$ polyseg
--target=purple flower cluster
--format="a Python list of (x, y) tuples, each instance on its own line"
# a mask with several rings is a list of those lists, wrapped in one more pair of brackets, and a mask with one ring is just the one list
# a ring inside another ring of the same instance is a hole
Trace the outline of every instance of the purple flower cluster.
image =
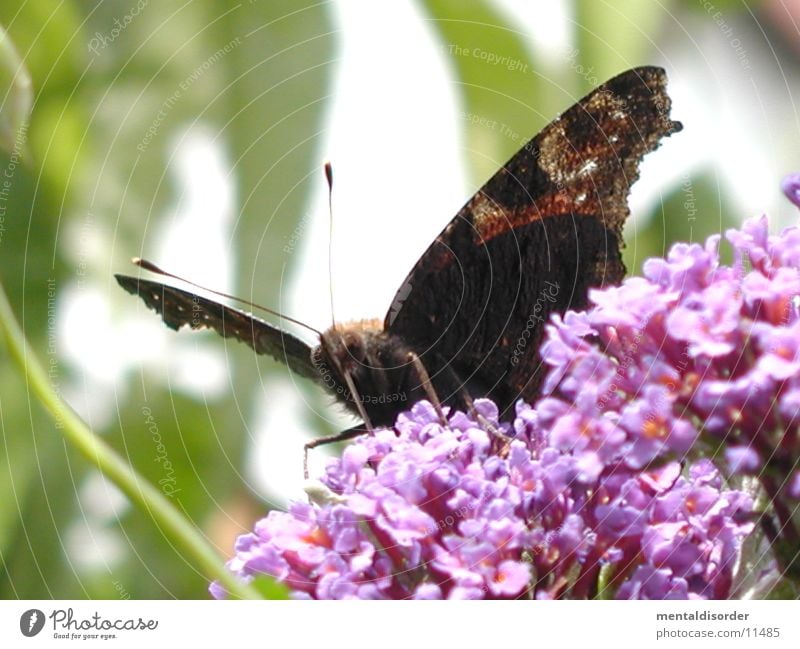
[[(395, 428), (357, 439), (328, 468), (324, 483), (329, 492), (325, 504), (293, 504), (287, 513), (274, 511), (257, 523), (254, 533), (239, 537), (230, 569), (246, 581), (263, 572), (287, 584), (298, 598), (475, 599), (585, 597), (618, 595), (627, 598), (728, 597), (742, 539), (753, 526), (738, 520), (753, 507), (744, 493), (722, 489), (719, 475), (709, 461), (697, 462), (683, 477), (678, 463), (668, 463), (653, 471), (632, 470), (615, 461), (597, 475), (585, 469), (583, 456), (554, 449), (534, 410), (521, 402), (513, 425), (498, 423), (496, 406), (489, 400), (478, 400), (475, 407), (490, 427), (456, 411), (443, 428), (430, 404), (421, 402), (399, 417)], [(212, 586), (214, 596), (225, 596), (219, 586)]]
[(585, 465), (599, 471), (610, 458), (622, 458), (626, 466), (637, 469), (669, 453), (680, 458), (690, 451), (712, 453), (722, 449), (729, 474), (745, 473), (759, 476), (773, 503), (800, 497), (800, 476), (795, 465), (800, 447), (800, 228), (788, 228), (776, 237), (768, 234), (766, 217), (748, 220), (741, 229), (726, 233), (736, 256), (733, 266), (720, 265), (718, 250), (719, 237), (711, 237), (704, 246), (680, 244), (673, 247), (666, 260), (652, 259), (644, 264), (644, 278), (628, 279), (622, 286), (590, 293), (595, 306), (585, 313), (568, 313), (563, 319), (554, 318), (541, 354), (552, 368), (544, 389), (555, 397), (542, 400), (537, 408), (544, 425), (555, 432), (555, 447), (581, 456)]
[[(710, 458), (718, 458), (728, 478), (744, 473), (757, 477), (772, 508), (760, 520), (782, 570), (792, 569), (781, 546), (795, 552), (800, 538), (791, 516), (800, 494), (800, 473), (795, 465), (800, 449), (800, 227), (770, 237), (765, 218), (755, 218), (725, 235), (735, 251), (733, 265), (720, 263), (717, 236), (702, 245), (677, 244), (664, 259), (651, 259), (644, 265), (644, 277), (628, 279), (620, 286), (590, 292), (591, 309), (551, 319), (540, 355), (550, 368), (536, 407), (519, 402), (513, 424), (499, 423), (495, 404), (480, 399), (472, 416), (456, 411), (442, 427), (431, 406), (423, 401), (398, 418), (395, 428), (359, 438), (328, 469), (323, 481), (326, 498), (267, 515), (252, 533), (240, 537), (229, 568), (244, 580), (266, 573), (287, 584), (298, 598), (725, 598), (735, 596), (743, 541), (754, 529), (754, 502), (750, 494), (728, 487)], [(800, 176), (784, 184), (787, 195), (800, 201)], [(225, 596), (219, 586), (211, 586), (215, 596)]]

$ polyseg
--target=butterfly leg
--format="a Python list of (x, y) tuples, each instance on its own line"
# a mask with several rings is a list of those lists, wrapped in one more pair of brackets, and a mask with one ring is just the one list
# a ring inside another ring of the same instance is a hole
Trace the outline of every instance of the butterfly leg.
[(305, 480), (309, 478), (308, 463), (308, 455), (311, 450), (319, 446), (348, 440), (363, 434), (370, 433), (372, 429), (365, 428), (363, 423), (333, 435), (316, 438), (306, 443), (304, 447), (304, 456), (303, 463)]
[(414, 368), (417, 374), (420, 384), (429, 400), (433, 406), (439, 418), (440, 422), (443, 426), (447, 426), (447, 420), (443, 411), (441, 403), (431, 381), (428, 373), (418, 355), (413, 352), (409, 352), (407, 358)]
[(473, 398), (466, 389), (463, 382), (453, 368), (448, 366), (448, 370), (452, 378), (457, 384), (462, 386), (460, 390), (460, 395), (471, 417), (480, 424), (482, 428), (492, 436), (503, 444), (501, 448), (500, 455), (502, 456), (506, 455), (510, 447), (510, 439), (476, 409)]
[(507, 436), (502, 432), (482, 414), (477, 411), (469, 395), (465, 395), (465, 399), (469, 399), (468, 406), (470, 416), (478, 422), (482, 427), (485, 430), (491, 435), (497, 439), (501, 440), (505, 443), (507, 440)]

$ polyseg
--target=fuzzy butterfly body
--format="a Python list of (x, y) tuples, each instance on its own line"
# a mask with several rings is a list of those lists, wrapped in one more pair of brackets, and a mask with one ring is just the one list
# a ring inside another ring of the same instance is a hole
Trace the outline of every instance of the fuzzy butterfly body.
[(662, 138), (680, 130), (682, 125), (669, 119), (670, 100), (666, 92), (666, 74), (658, 67), (630, 69), (602, 85), (555, 119), (511, 158), (462, 208), (420, 258), (399, 289), (385, 320), (338, 324), (323, 333), (315, 347), (251, 314), (161, 283), (117, 275), (117, 280), (126, 290), (141, 297), (171, 327), (209, 328), (250, 345), (257, 353), (271, 355), (297, 373), (321, 384), (370, 425), (390, 425), (407, 404), (435, 393), (444, 404), (463, 408), (473, 397), (491, 397), (508, 419), (518, 398), (535, 399), (544, 373), (538, 351), (549, 315), (587, 306), (588, 289), (619, 283), (626, 272), (621, 259), (622, 229), (629, 212), (627, 199), (643, 156), (656, 148)]

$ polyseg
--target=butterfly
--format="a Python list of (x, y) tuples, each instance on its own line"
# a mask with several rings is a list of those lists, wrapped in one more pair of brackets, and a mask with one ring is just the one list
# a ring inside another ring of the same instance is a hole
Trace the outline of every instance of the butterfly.
[(489, 397), (498, 405), (502, 418), (511, 419), (517, 399), (535, 400), (546, 369), (538, 354), (550, 314), (587, 307), (589, 289), (620, 283), (626, 271), (621, 258), (622, 228), (629, 214), (628, 195), (644, 155), (658, 147), (662, 138), (682, 129), (681, 123), (670, 120), (665, 71), (656, 67), (638, 67), (611, 78), (556, 118), (503, 165), (451, 220), (415, 264), (398, 291), (384, 319), (333, 324), (312, 346), (289, 332), (241, 310), (160, 282), (119, 275), (115, 278), (126, 291), (140, 296), (172, 328), (210, 329), (248, 344), (256, 353), (270, 355), (299, 375), (318, 383), (364, 421), (364, 425), (308, 444), (348, 438), (377, 426), (392, 426), (398, 414), (418, 399), (429, 398), (438, 407), (470, 408), (474, 397)]

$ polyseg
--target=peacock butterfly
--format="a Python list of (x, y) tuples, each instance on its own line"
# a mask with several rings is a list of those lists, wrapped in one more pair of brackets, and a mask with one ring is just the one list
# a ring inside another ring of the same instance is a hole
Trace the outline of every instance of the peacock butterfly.
[[(385, 319), (336, 324), (321, 334), (314, 348), (293, 335), (250, 314), (181, 289), (156, 282), (118, 275), (118, 283), (160, 314), (168, 327), (212, 328), (286, 364), (294, 372), (318, 382), (363, 419), (366, 427), (390, 425), (409, 402), (432, 397), (457, 408), (470, 407), (472, 397), (489, 397), (497, 403), (504, 418), (511, 418), (517, 399), (534, 400), (545, 371), (537, 353), (549, 315), (586, 307), (588, 289), (619, 283), (626, 272), (620, 255), (622, 229), (629, 212), (627, 199), (643, 156), (657, 147), (662, 138), (680, 130), (682, 124), (670, 120), (665, 71), (653, 66), (630, 69), (606, 82), (560, 115), (524, 146), (466, 203), (419, 259), (396, 294)], [(342, 439), (364, 430), (361, 426), (336, 437)]]

